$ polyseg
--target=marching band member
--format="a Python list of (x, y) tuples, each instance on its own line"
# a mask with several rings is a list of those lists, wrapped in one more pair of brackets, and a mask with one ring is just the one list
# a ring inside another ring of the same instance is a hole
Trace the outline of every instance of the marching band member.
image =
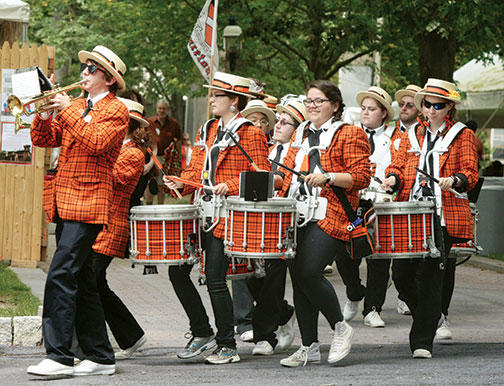
[[(72, 103), (67, 95), (59, 94), (50, 100), (49, 107), (59, 112), (54, 118), (48, 113), (36, 116), (32, 124), (31, 138), (34, 145), (44, 147), (61, 147), (58, 165), (58, 171), (54, 180), (55, 193), (46, 209), (50, 221), (60, 222), (59, 241), (48, 272), (44, 295), (43, 332), (47, 358), (37, 365), (28, 367), (27, 373), (37, 375), (76, 375), (113, 374), (115, 370), (114, 354), (107, 335), (105, 321), (92, 265), (91, 248), (103, 226), (108, 224), (113, 185), (113, 166), (119, 154), (129, 119), (127, 108), (114, 95), (117, 90), (124, 89), (125, 85), (123, 78), (126, 68), (121, 59), (106, 47), (96, 46), (93, 51), (79, 51), (79, 58), (82, 64), (83, 89), (89, 93), (87, 99), (76, 99)], [(74, 354), (71, 349), (74, 329), (85, 358), (74, 368)]]
[[(347, 228), (349, 221), (338, 198), (332, 190), (322, 189), (319, 196), (328, 198), (327, 214), (322, 220), (309, 222), (306, 227), (299, 230), (295, 258), (289, 265), (294, 291), (294, 305), (303, 344), (294, 354), (280, 361), (282, 366), (295, 367), (311, 362), (319, 362), (321, 357), (317, 333), (318, 315), (320, 310), (334, 331), (328, 359), (331, 364), (343, 359), (350, 352), (353, 330), (344, 320), (334, 288), (323, 275), (324, 268), (333, 261), (335, 253), (340, 258), (346, 250), (349, 239)], [(308, 173), (302, 183), (289, 172), (286, 176), (283, 186), (283, 191), (290, 190), (290, 195), (294, 195), (303, 186), (304, 190), (311, 190), (330, 185), (344, 188), (352, 207), (356, 208), (359, 200), (358, 191), (368, 186), (370, 178), (369, 151), (369, 143), (363, 131), (340, 121), (344, 106), (339, 88), (331, 82), (320, 80), (309, 84), (307, 88), (307, 98), (304, 102), (310, 121), (299, 128), (301, 148), (295, 156), (294, 169)]]
[[(239, 176), (241, 171), (255, 170), (230, 137), (230, 133), (239, 138), (239, 143), (261, 170), (271, 170), (267, 158), (267, 146), (265, 134), (240, 116), (239, 111), (244, 109), (249, 97), (248, 93), (250, 83), (249, 79), (221, 72), (217, 72), (214, 76), (211, 88), (211, 96), (210, 100), (212, 112), (218, 118), (208, 121), (200, 128), (189, 168), (182, 172), (183, 179), (202, 181), (206, 185), (214, 185), (213, 195), (239, 195)], [(226, 281), (226, 272), (229, 266), (229, 259), (224, 254), (224, 222), (220, 221), (211, 233), (206, 234), (206, 253), (205, 268), (208, 290), (214, 312), (217, 329), (216, 341), (218, 346), (212, 355), (206, 358), (206, 363), (221, 364), (236, 362), (240, 360), (236, 347), (234, 336), (233, 305)], [(184, 195), (195, 191), (193, 187), (166, 178), (165, 182), (169, 188), (184, 188)], [(186, 311), (195, 305), (181, 299)]]
[[(437, 246), (441, 251), (443, 259), (399, 259), (393, 261), (393, 276), (396, 286), (403, 295), (412, 313), (413, 321), (410, 333), (410, 346), (414, 358), (431, 358), (434, 338), (441, 316), (442, 309), (443, 275), (453, 284), (455, 259), (446, 259), (453, 243), (466, 241), (472, 237), (473, 227), (469, 204), (466, 193), (459, 198), (447, 189), (452, 188), (459, 192), (466, 192), (474, 186), (478, 180), (477, 157), (474, 133), (462, 124), (454, 121), (455, 105), (460, 103), (460, 96), (453, 83), (431, 78), (427, 82), (424, 88), (415, 95), (415, 104), (427, 120), (411, 130), (402, 138), (399, 153), (386, 171), (387, 177), (383, 182), (383, 188), (399, 191), (395, 201), (408, 201), (434, 197), (442, 230), (442, 244)], [(416, 170), (415, 167), (425, 170), (439, 181), (438, 185)], [(446, 268), (442, 263), (447, 260)]]
[(112, 204), (109, 211), (109, 220), (108, 227), (103, 229), (98, 236), (93, 246), (92, 256), (99, 294), (104, 311), (105, 319), (121, 350), (115, 353), (116, 360), (129, 358), (134, 352), (146, 342), (145, 333), (121, 299), (111, 290), (107, 283), (106, 270), (114, 258), (125, 258), (129, 235), (128, 217), (130, 206), (130, 198), (144, 170), (146, 149), (143, 143), (148, 144), (148, 134), (145, 128), (150, 125), (143, 117), (144, 108), (141, 104), (128, 99), (117, 98), (128, 107), (130, 119), (128, 130), (119, 155), (113, 169), (113, 195)]
[[(403, 133), (386, 123), (394, 117), (394, 111), (391, 105), (392, 100), (389, 94), (381, 88), (372, 86), (366, 91), (358, 93), (356, 99), (361, 108), (360, 119), (361, 125), (369, 139), (371, 149), (370, 162), (373, 176), (383, 180), (385, 175), (385, 169), (390, 164), (393, 144)], [(380, 316), (386, 295), (391, 259), (371, 259), (366, 259), (367, 267), (367, 278), (363, 312), (364, 324), (371, 327), (384, 327), (385, 323)], [(380, 185), (376, 180), (372, 180), (370, 186), (361, 193), (361, 198), (375, 200), (378, 189)], [(349, 316), (353, 317), (357, 311), (358, 301), (351, 301), (346, 304), (345, 309), (350, 308)]]
[[(417, 92), (421, 90), (421, 87), (411, 84), (402, 89), (398, 90), (395, 94), (395, 98), (400, 107), (400, 116), (396, 123), (396, 131), (400, 130), (403, 133), (415, 126), (418, 122), (421, 112), (416, 107), (414, 103), (414, 98)], [(411, 313), (406, 303), (401, 298), (401, 294), (399, 294), (397, 306), (397, 313), (404, 315), (410, 315)], [(396, 138), (393, 142), (393, 146), (391, 147), (392, 157), (398, 152), (400, 145), (401, 138)]]
[[(282, 350), (289, 348), (293, 341), (295, 336), (294, 326), (295, 320), (294, 308), (284, 299), (285, 291), (287, 265), (284, 259), (265, 259), (265, 266), (266, 275), (258, 286), (255, 280), (247, 280), (251, 292), (255, 293), (256, 304), (252, 312), (253, 339), (255, 346), (252, 352), (253, 355), (272, 355), (275, 349)], [(282, 105), (276, 106), (279, 117), (275, 125), (273, 137), (275, 144), (270, 149), (269, 158), (281, 163), (289, 151), (291, 138), (297, 127), (305, 120), (306, 110), (302, 102), (292, 97)], [(279, 170), (277, 165), (272, 164), (272, 170), (280, 174), (282, 178), (286, 175)]]

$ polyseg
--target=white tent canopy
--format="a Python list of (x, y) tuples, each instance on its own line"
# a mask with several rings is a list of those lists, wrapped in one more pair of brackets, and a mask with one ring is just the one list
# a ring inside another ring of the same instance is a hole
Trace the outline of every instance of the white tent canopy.
[(29, 13), (30, 9), (29, 4), (20, 0), (0, 0), (0, 20), (4, 20), (17, 22), (24, 23), (29, 23)]

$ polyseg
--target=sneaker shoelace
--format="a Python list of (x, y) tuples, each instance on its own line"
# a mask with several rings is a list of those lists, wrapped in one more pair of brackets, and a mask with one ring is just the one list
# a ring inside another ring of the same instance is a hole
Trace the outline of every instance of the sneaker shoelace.
[(303, 361), (303, 366), (307, 365), (309, 347), (305, 346), (301, 346), (294, 354), (292, 354), (293, 359), (297, 360), (298, 361)]

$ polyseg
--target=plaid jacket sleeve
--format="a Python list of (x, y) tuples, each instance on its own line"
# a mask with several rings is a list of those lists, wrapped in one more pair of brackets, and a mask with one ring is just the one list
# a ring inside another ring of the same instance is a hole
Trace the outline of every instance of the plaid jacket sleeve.
[[(33, 145), (40, 147), (60, 147), (62, 143), (62, 127), (59, 121), (51, 117), (47, 119), (43, 119), (38, 115), (36, 115), (32, 123), (30, 132), (31, 138)], [(72, 103), (79, 103), (76, 101)]]
[(94, 115), (88, 114), (88, 117), (93, 118), (88, 122), (83, 118), (81, 112), (78, 110), (66, 108), (58, 114), (57, 119), (66, 122), (66, 127), (82, 149), (86, 152), (93, 155), (99, 155), (107, 152), (123, 139), (129, 122), (129, 114), (126, 106), (110, 94), (97, 103), (96, 108), (101, 114)]

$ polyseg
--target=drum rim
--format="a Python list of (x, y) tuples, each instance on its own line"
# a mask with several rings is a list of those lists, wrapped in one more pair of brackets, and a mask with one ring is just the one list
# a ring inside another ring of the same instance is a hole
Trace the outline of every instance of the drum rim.
[[(145, 205), (135, 206), (130, 209), (131, 218), (143, 220), (148, 218), (145, 217), (160, 219), (169, 214), (179, 215), (191, 215), (194, 217), (198, 217), (198, 207), (193, 204), (183, 204), (181, 205)], [(172, 220), (168, 218), (164, 218), (167, 220)], [(177, 221), (181, 218), (176, 218)]]
[(282, 197), (273, 197), (268, 199), (268, 201), (258, 201), (260, 202), (245, 201), (244, 198), (236, 196), (231, 196), (226, 199), (226, 209), (240, 211), (244, 212), (247, 211), (256, 211), (262, 209), (270, 213), (275, 213), (280, 212), (280, 209), (286, 209), (286, 212), (296, 212), (296, 200), (292, 198)]

